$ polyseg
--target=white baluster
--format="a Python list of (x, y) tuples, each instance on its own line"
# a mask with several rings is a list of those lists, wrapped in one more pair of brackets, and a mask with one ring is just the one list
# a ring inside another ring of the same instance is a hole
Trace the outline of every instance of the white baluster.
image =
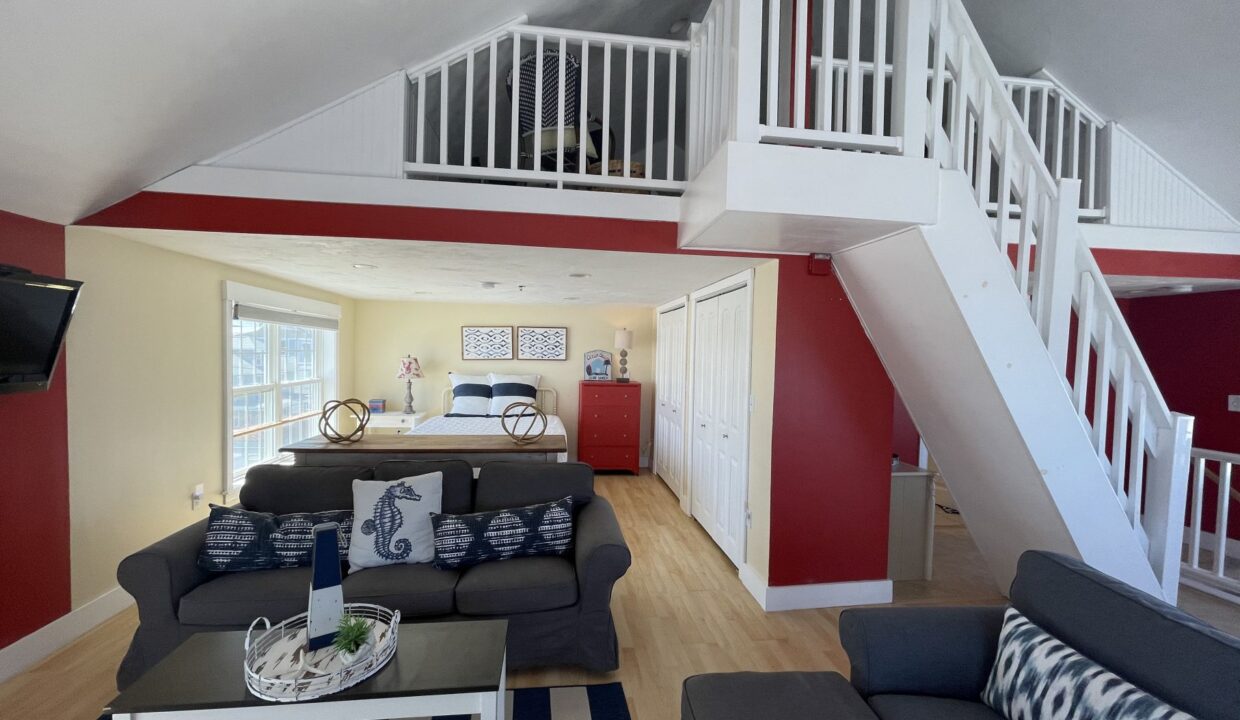
[(887, 18), (887, 0), (876, 0), (875, 12), (874, 45), (874, 67), (872, 87), (872, 133), (877, 136), (885, 135), (886, 60)]
[(520, 61), (521, 37), (520, 33), (514, 33), (512, 49), (512, 91), (510, 131), (511, 135), (510, 154), (510, 168), (514, 170), (519, 169), (519, 111), (521, 94)]
[(848, 46), (848, 112), (847, 133), (861, 133), (861, 108), (862, 86), (863, 81), (860, 64), (860, 39), (862, 6), (862, 0), (850, 0)]
[(676, 106), (677, 72), (679, 57), (677, 51), (673, 50), (668, 52), (669, 66), (668, 79), (667, 144), (666, 179), (670, 181), (674, 179), (676, 136)]
[(975, 200), (980, 208), (984, 211), (988, 208), (990, 195), (991, 155), (990, 135), (992, 131), (991, 124), (994, 120), (994, 114), (991, 109), (992, 91), (989, 83), (983, 83), (983, 98), (979, 109), (980, 117), (975, 149), (976, 156), (975, 185)]
[(656, 52), (652, 45), (647, 51), (647, 75), (646, 84), (647, 88), (646, 103), (646, 128), (644, 160), (646, 165), (645, 172), (645, 177), (654, 179), (654, 111), (655, 97), (654, 93), (655, 83), (655, 74)]
[(610, 174), (610, 136), (611, 114), (610, 110), (611, 94), (611, 66), (612, 48), (610, 42), (604, 42), (603, 98), (602, 139), (601, 162), (601, 174), (604, 178)]
[(439, 162), (444, 165), (448, 165), (449, 161), (447, 153), (448, 141), (448, 113), (449, 91), (449, 66), (446, 62), (441, 65), (440, 72), (440, 87), (439, 154)]
[[(1080, 291), (1077, 314), (1077, 329), (1074, 367), (1073, 396), (1079, 415), (1083, 420), (1087, 420), (1086, 403), (1088, 386), (1089, 364), (1093, 330), (1096, 319), (1096, 310), (1094, 298), (1095, 289), (1094, 278), (1087, 272), (1081, 274)], [(1095, 415), (1099, 411), (1095, 407)]]
[[(815, 128), (826, 131), (832, 129), (832, 117), (834, 66), (835, 0), (823, 0), (823, 15), (821, 19), (821, 62), (818, 73), (818, 81), (819, 87), (816, 100), (816, 119)], [(773, 5), (779, 0), (771, 0)]]
[(589, 161), (587, 150), (589, 143), (588, 101), (589, 81), (589, 40), (582, 40), (581, 88), (580, 105), (578, 119), (578, 174), (585, 175)]
[(626, 46), (625, 97), (624, 122), (624, 142), (623, 177), (629, 178), (632, 152), (632, 123), (633, 75), (633, 44), (629, 42)]
[(1030, 263), (1031, 249), (1034, 239), (1035, 221), (1040, 211), (1040, 201), (1036, 188), (1036, 169), (1031, 165), (1027, 165), (1025, 170), (1024, 193), (1022, 199), (1018, 248), (1014, 269), (1018, 287), (1023, 299), (1028, 303), (1030, 295)]
[(995, 235), (1000, 252), (1007, 256), (1009, 242), (1008, 235), (1010, 209), (1012, 161), (1011, 157), (1013, 129), (1010, 121), (1004, 120), (999, 158), (998, 194), (996, 200), (996, 222)]
[(415, 162), (420, 164), (424, 162), (427, 139), (426, 116), (426, 95), (427, 91), (426, 74), (423, 73), (418, 76), (417, 129), (417, 144), (415, 158)]
[(542, 171), (542, 154), (543, 114), (545, 82), (544, 75), (544, 56), (545, 36), (541, 33), (537, 33), (535, 44), (535, 79), (533, 99), (534, 113), (534, 122), (532, 144), (532, 155), (531, 166), (534, 171)]
[(469, 168), (472, 164), (473, 107), (474, 85), (474, 50), (470, 49), (466, 55), (466, 76), (464, 88), (465, 101), (463, 166)]
[(1147, 392), (1143, 383), (1135, 383), (1133, 393), (1133, 405), (1135, 413), (1132, 421), (1128, 478), (1128, 514), (1134, 527), (1140, 527), (1144, 481), (1147, 412)]
[(1200, 568), (1200, 553), (1203, 528), (1202, 523), (1203, 508), (1204, 502), (1206, 459), (1200, 456), (1193, 461), (1193, 486), (1191, 504), (1189, 563), (1192, 568)]
[(1102, 329), (1098, 347), (1098, 357), (1095, 369), (1094, 390), (1094, 409), (1093, 442), (1100, 457), (1106, 457), (1106, 443), (1108, 426), (1112, 368), (1114, 360), (1113, 321), (1110, 315), (1104, 315), (1102, 322)]
[(794, 16), (795, 22), (793, 46), (795, 50), (791, 58), (793, 73), (793, 114), (791, 126), (800, 129), (805, 127), (806, 105), (806, 89), (807, 85), (806, 74), (810, 60), (811, 52), (808, 46), (809, 5), (808, 0), (794, 0), (795, 4)]
[(938, 4), (938, 16), (934, 41), (934, 56), (930, 132), (929, 136), (930, 148), (930, 157), (942, 162), (945, 154), (939, 144), (939, 131), (942, 127), (946, 85), (946, 31), (948, 2), (941, 0)]
[(1229, 520), (1229, 508), (1231, 501), (1230, 495), (1233, 464), (1227, 461), (1220, 460), (1215, 530), (1215, 541), (1213, 551), (1213, 571), (1219, 577), (1225, 577)]
[(1118, 495), (1123, 493), (1127, 456), (1128, 431), (1132, 390), (1131, 359), (1128, 352), (1123, 352), (1120, 362), (1116, 394), (1112, 443), (1112, 483)]
[(953, 94), (954, 107), (952, 115), (951, 140), (954, 150), (952, 167), (967, 172), (966, 154), (967, 148), (968, 92), (971, 80), (970, 73), (970, 47), (963, 35), (959, 38), (958, 49), (958, 74)]
[(487, 168), (495, 168), (496, 140), (496, 118), (497, 86), (499, 81), (497, 75), (498, 51), (498, 38), (494, 38), (490, 41), (488, 91), (489, 91), (487, 136), (488, 140), (487, 153)]

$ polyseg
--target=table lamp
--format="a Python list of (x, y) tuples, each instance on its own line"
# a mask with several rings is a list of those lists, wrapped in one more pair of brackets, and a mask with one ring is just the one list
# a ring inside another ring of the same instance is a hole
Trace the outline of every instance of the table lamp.
[(627, 351), (632, 348), (633, 338), (633, 332), (626, 329), (620, 329), (615, 332), (614, 341), (614, 346), (620, 350), (620, 375), (616, 380), (620, 383), (628, 383), (630, 380), (627, 375)]
[(406, 390), (404, 398), (404, 404), (403, 414), (414, 414), (411, 386), (413, 379), (420, 379), (424, 377), (421, 367), (417, 358), (408, 355), (400, 359), (397, 380), (406, 380)]

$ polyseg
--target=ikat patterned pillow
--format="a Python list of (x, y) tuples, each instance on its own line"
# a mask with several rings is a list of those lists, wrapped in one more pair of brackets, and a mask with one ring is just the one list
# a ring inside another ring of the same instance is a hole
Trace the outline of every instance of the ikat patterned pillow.
[(285, 567), (309, 566), (312, 562), (313, 526), (326, 522), (337, 522), (340, 526), (340, 553), (343, 561), (347, 556), (352, 526), (352, 511), (340, 510), (276, 516), (272, 514), (222, 506), (212, 504), (204, 541), (199, 553), (198, 567), (211, 572), (238, 572)]
[(353, 513), (350, 509), (329, 511), (280, 515), (275, 518), (276, 530), (271, 536), (271, 543), (280, 567), (291, 567), (308, 566), (312, 564), (314, 540), (313, 529), (316, 525), (333, 521), (339, 525), (339, 552), (341, 561), (347, 561), (353, 526)]
[(1174, 708), (1115, 675), (1052, 636), (1030, 621), (1014, 608), (1008, 608), (1000, 635), (998, 653), (988, 683), (982, 695), (983, 702), (1009, 720), (1195, 720), (1191, 716)]
[(502, 560), (516, 557), (546, 555), (564, 555), (570, 548), (573, 536), (572, 497), (567, 497), (553, 502), (511, 509), (460, 515), (436, 514), (431, 516), (434, 533), (435, 567), (442, 569), (452, 569), (466, 567), (493, 560)]

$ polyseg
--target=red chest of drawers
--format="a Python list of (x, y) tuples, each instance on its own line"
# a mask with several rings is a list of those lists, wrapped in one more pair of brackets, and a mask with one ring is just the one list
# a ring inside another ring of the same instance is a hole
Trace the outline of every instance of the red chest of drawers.
[(639, 471), (641, 396), (641, 383), (627, 383), (582, 381), (580, 387), (578, 442), (578, 460), (601, 470), (628, 470), (636, 475)]

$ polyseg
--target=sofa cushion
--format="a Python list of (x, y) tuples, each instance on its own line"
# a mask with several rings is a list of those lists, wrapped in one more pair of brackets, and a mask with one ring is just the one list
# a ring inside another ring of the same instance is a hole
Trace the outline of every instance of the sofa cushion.
[(1013, 606), (1039, 627), (1105, 668), (1170, 705), (1203, 720), (1233, 718), (1240, 699), (1240, 640), (1214, 629), (1178, 609), (1091, 568), (1080, 561), (1050, 552), (1028, 551), (1021, 556), (1010, 594)]
[(699, 675), (686, 678), (682, 690), (682, 720), (752, 720), (768, 718), (782, 720), (874, 720), (874, 715), (850, 684), (836, 672), (740, 672)]
[(442, 512), (451, 513), (465, 513), (473, 511), (474, 483), (474, 475), (472, 465), (462, 460), (420, 461), (393, 460), (378, 463), (374, 468), (374, 480), (390, 481), (436, 472), (443, 473), (442, 496)]
[(1008, 608), (1000, 638), (998, 655), (987, 686), (982, 694), (982, 701), (1005, 717), (1111, 718), (1115, 720), (1193, 720), (1193, 718), (1170, 707), (1157, 698), (1132, 685), (1048, 634), (1013, 608)]
[(484, 464), (480, 471), (477, 484), (474, 512), (497, 510), (549, 502), (569, 496), (573, 497), (575, 509), (581, 506), (594, 497), (594, 473), (591, 467), (583, 463), (533, 463), (496, 461)]
[(180, 622), (185, 625), (245, 627), (259, 616), (266, 617), (274, 624), (307, 610), (308, 590), (311, 580), (312, 567), (300, 567), (224, 574), (198, 586), (181, 598), (178, 615)]
[(361, 602), (374, 604), (400, 611), (403, 617), (418, 617), (451, 614), (454, 609), (454, 591), (460, 575), (455, 571), (434, 569), (430, 564), (399, 564), (365, 569), (350, 573), (341, 581), (346, 602)]
[(574, 566), (568, 560), (558, 557), (526, 557), (485, 563), (465, 570), (456, 586), (456, 605), (459, 612), (466, 615), (501, 615), (549, 610), (575, 605), (577, 599), (577, 580)]
[(293, 513), (352, 509), (352, 480), (357, 479), (370, 479), (374, 477), (371, 467), (349, 466), (296, 466), (263, 464), (252, 467), (246, 472), (246, 480), (239, 497), (242, 506), (249, 510), (272, 513), (278, 515)]
[(877, 695), (869, 698), (870, 706), (881, 720), (1003, 720), (1003, 717), (982, 703), (955, 699), (908, 695)]

